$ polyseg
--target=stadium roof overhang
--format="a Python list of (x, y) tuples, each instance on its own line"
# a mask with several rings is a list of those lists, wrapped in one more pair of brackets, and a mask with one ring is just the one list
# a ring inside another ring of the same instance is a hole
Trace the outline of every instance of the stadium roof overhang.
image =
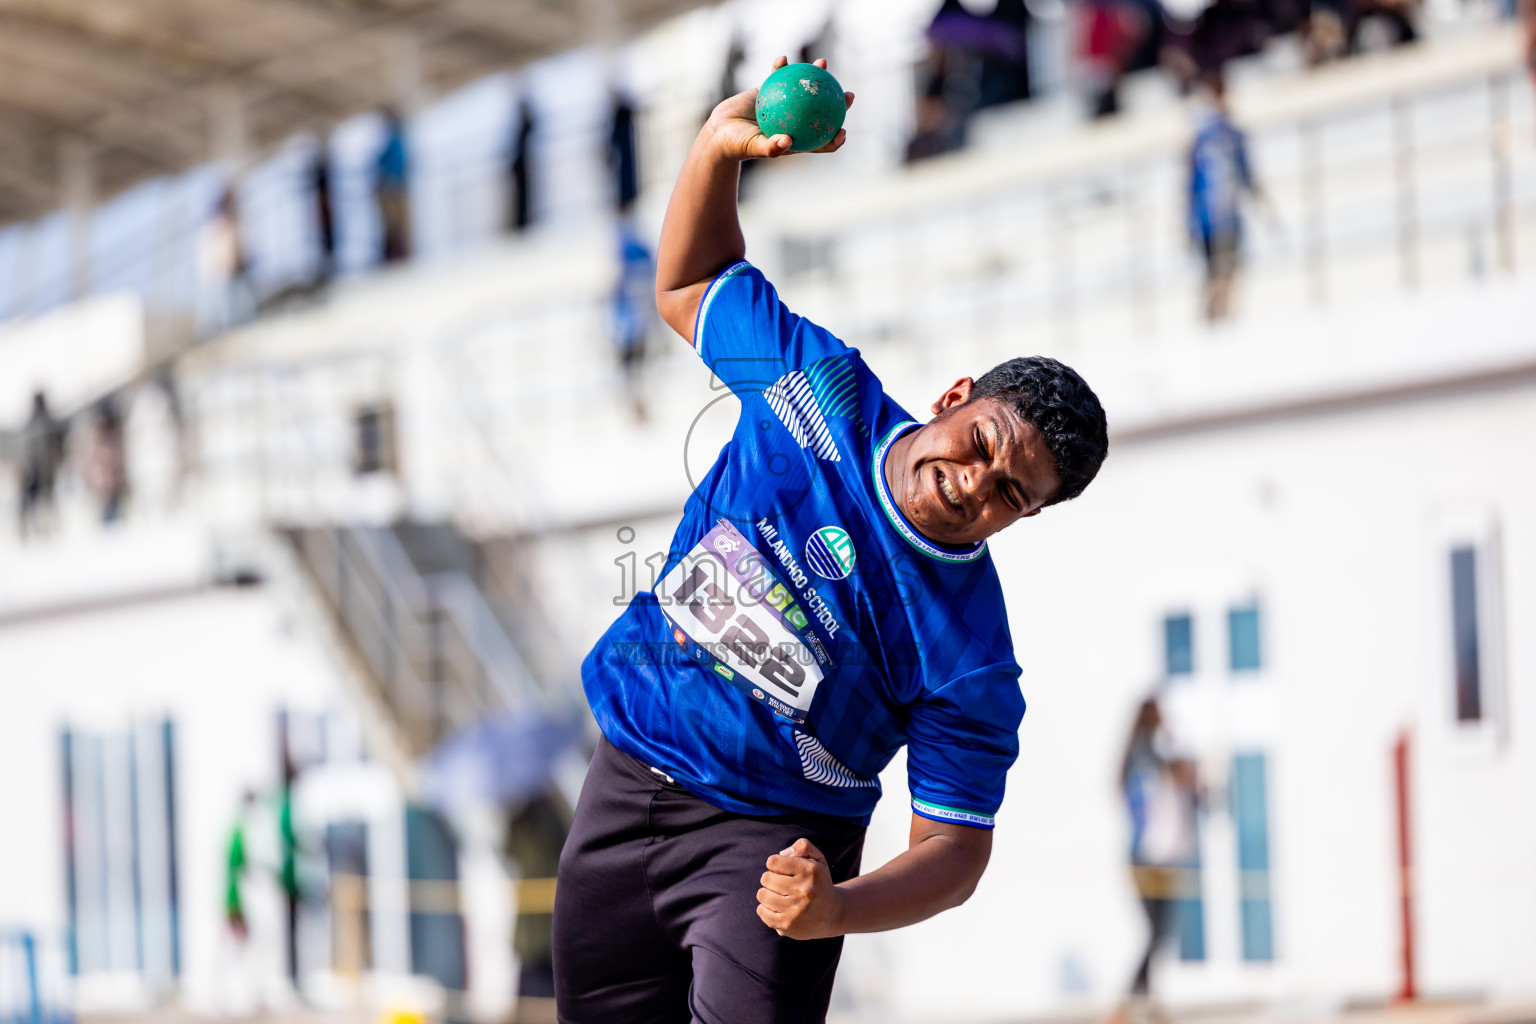
[(90, 203), (152, 176), (176, 172), (234, 151), (253, 155), (297, 132), (320, 129), (367, 109), (438, 95), (478, 77), (591, 41), (625, 36), (698, 4), (700, 0), (0, 0), (0, 223), (29, 218), (69, 204)]

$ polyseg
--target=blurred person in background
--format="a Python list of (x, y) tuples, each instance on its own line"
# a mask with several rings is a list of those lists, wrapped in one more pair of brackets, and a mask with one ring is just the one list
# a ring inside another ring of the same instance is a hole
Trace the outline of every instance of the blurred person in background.
[(383, 141), (374, 162), (374, 187), (382, 235), (381, 259), (386, 263), (406, 260), (410, 254), (409, 156), (405, 125), (399, 112), (393, 108), (385, 108), (381, 114), (383, 121)]
[(1345, 55), (1348, 43), (1343, 6), (1341, 0), (1314, 0), (1301, 28), (1304, 52), (1308, 65), (1314, 67), (1339, 59)]
[(278, 883), (282, 893), (286, 911), (284, 922), (286, 927), (285, 944), (288, 979), (294, 993), (302, 994), (299, 972), (299, 926), (303, 897), (299, 873), (300, 844), (295, 820), (294, 791), (300, 773), (289, 742), (285, 716), (280, 743), (281, 781), (277, 794)]
[(220, 988), (218, 998), (226, 1014), (246, 1015), (261, 1010), (268, 1000), (267, 955), (271, 940), (270, 904), (261, 873), (257, 870), (261, 843), (257, 832), (259, 801), (255, 790), (246, 789), (242, 795), (224, 847), (223, 919), (226, 927), (217, 952), (217, 971)]
[(1416, 0), (1346, 0), (1347, 22), (1347, 50), (1353, 54), (1377, 52), (1417, 42), (1420, 37), (1416, 25), (1419, 14), (1419, 6)]
[(108, 395), (96, 404), (93, 423), (85, 459), (84, 473), (87, 486), (98, 502), (100, 521), (104, 524), (114, 523), (122, 517), (127, 491), (126, 462), (126, 446), (123, 422), (115, 396)]
[(1204, 305), (1207, 320), (1214, 323), (1230, 316), (1232, 293), (1244, 225), (1242, 203), (1245, 195), (1262, 200), (1262, 194), (1253, 177), (1245, 134), (1231, 122), (1223, 78), (1217, 72), (1204, 76), (1206, 110), (1200, 117), (1188, 157), (1188, 214), (1191, 236), (1205, 263)]
[(621, 375), (636, 421), (642, 423), (648, 418), (640, 386), (640, 377), (646, 353), (646, 342), (653, 326), (655, 315), (654, 285), (655, 281), (655, 266), (651, 251), (639, 236), (631, 219), (623, 215), (619, 219), (619, 272), (612, 299), (612, 335)]
[(531, 103), (525, 97), (519, 102), (517, 117), (508, 152), (508, 187), (507, 226), (511, 232), (521, 232), (531, 225), (533, 217), (532, 195), (533, 185), (532, 178), (533, 150), (537, 119)]
[[(551, 788), (525, 802), (512, 816), (508, 824), (504, 848), (507, 859), (515, 865), (519, 880), (545, 882), (555, 878), (561, 853), (570, 827), (571, 811), (566, 801)], [(514, 929), (513, 946), (519, 965), (517, 1001), (512, 1014), (512, 1024), (529, 1024), (550, 1018), (543, 1011), (554, 998), (553, 937), (551, 915), (548, 907), (533, 906), (525, 911), (520, 904)]]
[(1198, 15), (1187, 42), (1197, 83), (1211, 89), (1211, 81), (1222, 78), (1226, 65), (1231, 61), (1259, 53), (1276, 30), (1271, 18), (1272, 8), (1257, 0), (1215, 0)]
[(1532, 79), (1532, 85), (1536, 88), (1536, 0), (1520, 0), (1520, 15), (1523, 25), (1525, 41), (1524, 46), (1526, 65)]
[(909, 163), (935, 156), (959, 147), (963, 137), (963, 123), (946, 99), (947, 79), (944, 51), (931, 46), (917, 70), (919, 85), (916, 105), (914, 131), (906, 147), (904, 160)]
[(608, 161), (613, 180), (616, 207), (621, 215), (628, 212), (638, 197), (638, 162), (636, 128), (637, 111), (633, 102), (625, 92), (615, 90), (611, 101)]
[(314, 155), (310, 170), (310, 178), (318, 253), (316, 280), (318, 284), (324, 284), (335, 274), (335, 261), (336, 238), (329, 149), (323, 138)]
[[(1418, 30), (1419, 4), (1414, 0), (1313, 0), (1298, 22), (1308, 65), (1315, 66), (1351, 55), (1385, 50), (1416, 42), (1421, 37)], [(1274, 25), (1276, 31), (1289, 31), (1289, 25)]]
[(247, 319), (254, 311), (254, 298), (248, 275), (249, 264), (241, 229), (237, 197), (234, 187), (226, 186), (198, 232), (196, 258), (203, 299), (202, 328), (208, 332), (223, 331)]
[(247, 919), (243, 889), (250, 864), (247, 848), (246, 832), (249, 819), (256, 805), (256, 797), (253, 791), (247, 790), (242, 794), (240, 809), (226, 845), (225, 886), (225, 920), (230, 932), (238, 942), (243, 943), (249, 938), (249, 925)]
[(58, 472), (64, 456), (64, 427), (51, 413), (45, 394), (41, 390), (34, 392), (31, 411), (21, 435), (21, 484), (19, 508), (18, 531), (22, 539), (46, 534), (56, 526), (57, 516), (55, 489)]
[(928, 51), (918, 70), (918, 105), (915, 132), (907, 147), (906, 159), (910, 162), (961, 147), (970, 116), (978, 110), (1030, 98), (1028, 43), (1030, 16), (1022, 0), (998, 0), (985, 15), (970, 10), (958, 0), (945, 0), (926, 30)]
[(1151, 34), (1151, 23), (1144, 6), (1129, 0), (1087, 0), (1080, 7), (1078, 17), (1079, 55), (1090, 98), (1090, 116), (1097, 119), (1117, 114), (1120, 109), (1120, 84), (1131, 67), (1133, 57), (1144, 49)]
[(1120, 765), (1119, 782), (1131, 829), (1130, 860), (1132, 877), (1148, 926), (1148, 940), (1129, 989), (1129, 998), (1110, 1018), (1121, 1024), (1150, 1009), (1152, 961), (1173, 928), (1175, 902), (1181, 894), (1183, 876), (1196, 860), (1198, 837), (1196, 829), (1197, 787), (1193, 763), (1173, 756), (1157, 698), (1149, 697), (1139, 706)]

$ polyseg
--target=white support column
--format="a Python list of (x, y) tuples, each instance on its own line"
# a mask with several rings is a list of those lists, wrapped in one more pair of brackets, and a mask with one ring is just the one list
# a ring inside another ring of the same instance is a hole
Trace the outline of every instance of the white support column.
[(221, 83), (211, 90), (208, 97), (210, 156), (221, 164), (227, 176), (232, 180), (238, 177), (247, 167), (250, 157), (250, 147), (244, 98), (238, 85), (231, 83)]
[(385, 40), (385, 89), (403, 120), (408, 122), (430, 102), (424, 72), (420, 39), (407, 31), (388, 34)]
[(86, 294), (91, 284), (90, 233), (91, 215), (96, 202), (95, 149), (89, 140), (72, 136), (61, 139), (59, 153), (61, 193), (60, 198), (69, 220), (69, 265), (71, 298), (79, 298)]
[(617, 0), (581, 0), (578, 6), (584, 38), (583, 42), (595, 45), (606, 53), (619, 49), (626, 39), (633, 38), (624, 14)]

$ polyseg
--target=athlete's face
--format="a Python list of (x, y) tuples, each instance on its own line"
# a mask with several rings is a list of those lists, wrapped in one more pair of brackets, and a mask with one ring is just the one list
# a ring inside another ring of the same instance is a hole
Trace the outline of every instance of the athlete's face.
[(893, 497), (906, 517), (924, 536), (938, 543), (961, 546), (983, 540), (1019, 519), (1036, 515), (1061, 486), (1055, 463), (1037, 427), (1014, 412), (1008, 405), (989, 397), (969, 402), (973, 380), (960, 379), (933, 404), (934, 418), (893, 445), (886, 462), (887, 478)]

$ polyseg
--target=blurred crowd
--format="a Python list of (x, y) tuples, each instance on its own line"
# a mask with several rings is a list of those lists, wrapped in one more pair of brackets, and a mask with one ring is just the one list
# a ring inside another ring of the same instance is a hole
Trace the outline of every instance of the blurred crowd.
[(70, 510), (84, 518), (109, 526), (125, 516), (131, 499), (136, 513), (151, 518), (169, 513), (177, 503), (181, 489), (183, 430), (182, 412), (170, 377), (161, 376), (104, 396), (67, 416), (57, 414), (44, 391), (34, 392), (28, 419), (5, 446), (17, 489), (16, 530), (24, 543), (60, 531)]
[[(909, 163), (963, 148), (975, 113), (1040, 99), (1061, 84), (1060, 68), (1041, 68), (1064, 28), (1073, 86), (1084, 117), (1108, 118), (1122, 110), (1124, 79), (1133, 73), (1155, 71), (1193, 101), (1194, 116), (1184, 177), (1190, 251), (1204, 264), (1201, 307), (1211, 322), (1229, 317), (1249, 206), (1256, 202), (1271, 214), (1243, 132), (1230, 113), (1225, 100), (1228, 65), (1282, 40), (1310, 66), (1410, 44), (1419, 38), (1422, 0), (1163, 0), (941, 0), (926, 27), (924, 54), (916, 68), (913, 127), (904, 152)], [(107, 523), (121, 516), (131, 487), (132, 409), (142, 388), (60, 413), (39, 393), (21, 437), (9, 446), (20, 495), (19, 522), (23, 537), (46, 533), (56, 519), (54, 493), (60, 479), (79, 483)], [(316, 145), (298, 182), (308, 208), (313, 274), (302, 286), (263, 291), (252, 278), (253, 253), (242, 230), (240, 175), (231, 173), (213, 199), (195, 239), (199, 334), (217, 334), (295, 296), (324, 290), (341, 268), (337, 173), (328, 144)], [(613, 235), (607, 321), (615, 366), (635, 421), (647, 419), (642, 383), (649, 342), (658, 325), (651, 294), (655, 262), (648, 235), (634, 215), (643, 180), (639, 136), (642, 102), (611, 84), (607, 126), (601, 141)], [(377, 111), (377, 143), (366, 175), (373, 222), (373, 263), (387, 265), (408, 261), (414, 252), (412, 195), (419, 164), (409, 117), (398, 108)], [(539, 226), (544, 148), (557, 127), (526, 92), (513, 105), (499, 132), (502, 228), (513, 235)], [(712, 103), (753, 84), (744, 36), (736, 32), (727, 45)], [(1496, 0), (1500, 17), (1524, 20), (1527, 60), (1536, 83), (1536, 0)], [(836, 22), (831, 17), (792, 54), (800, 61), (837, 53)], [(174, 433), (180, 432), (177, 404), (167, 379), (154, 390)], [(743, 167), (743, 189), (750, 192), (753, 163)], [(179, 455), (151, 460), (179, 466)], [(1045, 43), (1046, 26), (1057, 32), (1055, 43)]]
[(1419, 39), (1419, 0), (1212, 0), (1081, 0), (1066, 7), (1014, 0), (995, 0), (989, 11), (980, 3), (945, 0), (926, 30), (927, 53), (920, 68), (915, 129), (907, 150), (908, 160), (922, 159), (963, 146), (970, 116), (980, 110), (1033, 97), (1031, 54), (1037, 52), (1033, 42), (1042, 22), (1067, 18), (1086, 108), (1094, 119), (1113, 115), (1121, 110), (1121, 84), (1129, 73), (1162, 67), (1184, 94), (1223, 71), (1232, 60), (1260, 53), (1270, 40), (1287, 35), (1298, 40), (1307, 63), (1314, 66), (1358, 54), (1406, 45)]

